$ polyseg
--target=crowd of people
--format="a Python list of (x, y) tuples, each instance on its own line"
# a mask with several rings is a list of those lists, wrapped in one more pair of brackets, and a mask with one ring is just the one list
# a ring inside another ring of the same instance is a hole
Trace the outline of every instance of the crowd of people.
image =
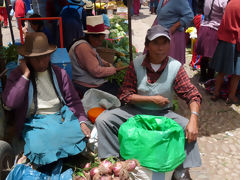
[[(63, 69), (51, 64), (51, 54), (56, 50), (58, 43), (57, 39), (51, 32), (55, 31), (58, 24), (54, 22), (48, 28), (43, 21), (30, 21), (29, 29), (25, 36), (25, 43), (17, 49), (22, 58), (18, 67), (10, 75), (2, 95), (4, 106), (9, 110), (14, 111), (16, 128), (25, 142), (24, 154), (37, 169), (55, 162), (62, 158), (78, 154), (84, 150), (87, 140), (90, 136), (91, 131), (87, 125), (87, 117), (80, 99), (88, 89), (95, 88), (119, 97), (122, 103), (121, 107), (102, 112), (97, 118), (95, 122), (98, 133), (98, 155), (101, 160), (111, 156), (120, 157), (119, 149), (118, 134), (119, 127), (131, 117), (138, 114), (164, 116), (173, 119), (184, 129), (186, 141), (185, 143), (186, 159), (174, 172), (172, 180), (190, 180), (189, 168), (201, 166), (201, 160), (197, 142), (198, 130), (198, 120), (202, 96), (191, 82), (183, 66), (186, 62), (185, 57), (186, 42), (184, 29), (190, 26), (194, 17), (193, 2), (182, 0), (170, 0), (150, 1), (150, 13), (158, 14), (152, 26), (146, 33), (145, 40), (145, 52), (131, 62), (126, 73), (123, 84), (120, 88), (116, 82), (108, 82), (106, 78), (123, 69), (114, 66), (100, 57), (96, 50), (102, 43), (109, 32), (105, 23), (103, 15), (94, 15), (88, 10), (92, 8), (92, 4), (77, 0), (47, 1), (44, 12), (40, 5), (42, 1), (31, 1), (35, 13), (29, 17), (33, 18), (49, 16), (61, 16), (63, 20), (64, 45), (67, 49), (72, 63), (72, 81)], [(240, 104), (239, 98), (236, 94), (240, 77), (240, 5), (238, 0), (205, 0), (204, 9), (204, 17), (199, 30), (196, 52), (202, 56), (201, 65), (200, 81), (204, 82), (214, 77), (217, 71), (215, 90), (211, 98), (214, 102), (220, 98), (220, 90), (225, 75), (231, 75), (230, 91), (226, 104)], [(188, 119), (177, 114), (173, 111), (173, 92), (188, 104), (191, 115)], [(140, 8), (139, 3), (134, 1), (134, 7)], [(137, 9), (133, 14), (138, 14)], [(21, 0), (16, 0), (16, 4)], [(33, 5), (38, 2), (38, 6)]]

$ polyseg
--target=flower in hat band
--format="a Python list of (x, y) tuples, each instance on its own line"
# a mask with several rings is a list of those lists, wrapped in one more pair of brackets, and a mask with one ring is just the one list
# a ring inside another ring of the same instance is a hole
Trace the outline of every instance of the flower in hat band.
[(105, 31), (104, 24), (99, 24), (95, 26), (87, 25), (87, 32), (93, 32), (100, 33)]

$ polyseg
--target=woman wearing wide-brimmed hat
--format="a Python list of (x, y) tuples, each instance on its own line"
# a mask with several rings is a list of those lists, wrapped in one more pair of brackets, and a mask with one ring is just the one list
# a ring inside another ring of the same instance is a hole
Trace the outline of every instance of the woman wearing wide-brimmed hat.
[(70, 155), (75, 155), (83, 151), (86, 145), (84, 138), (90, 136), (90, 131), (85, 124), (86, 118), (81, 101), (71, 82), (65, 70), (51, 64), (50, 59), (50, 55), (56, 50), (56, 46), (49, 45), (48, 40), (44, 33), (36, 32), (27, 34), (25, 41), (25, 44), (19, 47), (17, 52), (25, 58), (20, 60), (20, 64), (10, 75), (3, 93), (3, 104), (14, 112), (16, 125), (18, 132), (21, 133), (25, 141), (24, 154), (33, 164), (40, 165), (48, 164)]
[(96, 48), (102, 45), (105, 35), (110, 32), (104, 28), (103, 16), (87, 16), (87, 30), (84, 31), (86, 37), (77, 41), (72, 45), (69, 51), (69, 55), (71, 59), (72, 65), (72, 72), (73, 80), (75, 87), (79, 92), (82, 96), (89, 88), (95, 88), (112, 94), (117, 95), (119, 87), (114, 81), (112, 83), (107, 81), (105, 78), (114, 74), (122, 68), (116, 68), (111, 64), (105, 61), (100, 57), (96, 51)]

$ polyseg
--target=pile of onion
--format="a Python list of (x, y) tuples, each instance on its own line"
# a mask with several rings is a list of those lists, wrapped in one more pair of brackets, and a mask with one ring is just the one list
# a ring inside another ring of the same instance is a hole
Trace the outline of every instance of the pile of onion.
[(129, 172), (134, 171), (135, 167), (140, 165), (138, 161), (136, 160), (117, 161), (116, 163), (112, 163), (108, 160), (104, 160), (102, 161), (101, 161), (98, 167), (95, 167), (91, 168), (91, 164), (89, 163), (86, 164), (84, 168), (84, 173), (85, 177), (80, 177), (78, 176), (73, 179), (77, 180), (128, 180), (129, 178)]

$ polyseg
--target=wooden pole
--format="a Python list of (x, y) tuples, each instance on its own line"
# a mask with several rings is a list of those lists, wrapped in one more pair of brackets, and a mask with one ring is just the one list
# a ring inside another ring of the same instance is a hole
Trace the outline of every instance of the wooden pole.
[(128, 0), (127, 2), (128, 8), (128, 28), (129, 42), (129, 49), (130, 61), (134, 60), (133, 59), (132, 48), (132, 30), (131, 26), (132, 28), (131, 21), (131, 12), (132, 4), (132, 0)]
[(5, 3), (8, 17), (9, 24), (12, 41), (12, 44), (15, 44), (14, 36), (12, 26), (10, 15), (9, 9), (8, 0), (5, 0)]
[[(5, 63), (5, 59), (3, 59), (3, 55), (1, 53), (0, 56), (0, 78), (2, 89), (4, 89), (6, 82), (6, 77), (5, 73), (6, 75)], [(2, 27), (0, 24), (0, 49), (3, 48), (2, 37)]]
[(2, 40), (2, 26), (0, 24), (0, 47), (4, 46), (3, 45)]

